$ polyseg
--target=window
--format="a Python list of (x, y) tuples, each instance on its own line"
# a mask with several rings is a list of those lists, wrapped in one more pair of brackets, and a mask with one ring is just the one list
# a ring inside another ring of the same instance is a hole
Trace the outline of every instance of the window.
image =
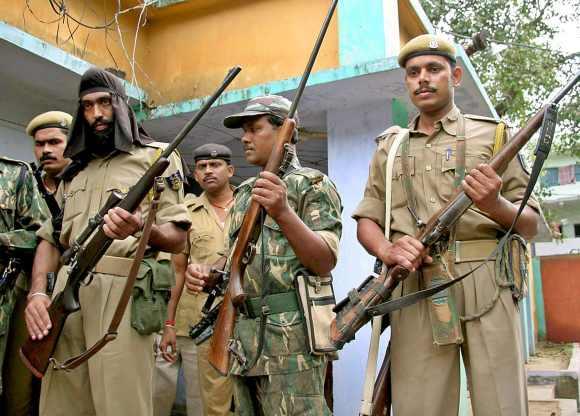
[(576, 183), (580, 183), (580, 163), (576, 163), (575, 168), (575, 179)]
[(574, 234), (576, 238), (580, 237), (580, 224), (574, 224)]
[(542, 177), (541, 178), (542, 183), (546, 186), (548, 187), (555, 186), (559, 185), (559, 173), (558, 168), (546, 168)]

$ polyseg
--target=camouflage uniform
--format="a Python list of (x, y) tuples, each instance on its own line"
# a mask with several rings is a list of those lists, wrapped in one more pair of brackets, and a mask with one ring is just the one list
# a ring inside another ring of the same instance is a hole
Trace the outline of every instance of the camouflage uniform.
[[(15, 250), (27, 256), (32, 256), (36, 245), (36, 231), (48, 216), (47, 208), (35, 185), (30, 169), (24, 162), (17, 161), (4, 158), (0, 158), (0, 273), (5, 269), (8, 258), (6, 250)], [(2, 365), (6, 346), (10, 319), (14, 306), (16, 292), (14, 285), (6, 290), (0, 289), (0, 365)], [(19, 285), (25, 284), (25, 277), (22, 271), (19, 276)], [(0, 382), (0, 394), (3, 386)], [(12, 357), (14, 361), (18, 357)]]
[[(309, 354), (305, 325), (301, 312), (295, 311), (268, 314), (265, 326), (262, 351), (256, 359), (259, 350), (261, 318), (252, 318), (244, 312), (240, 313), (235, 327), (231, 373), (234, 377), (234, 396), (237, 415), (311, 414), (316, 415), (330, 414), (323, 393), (326, 356)], [(341, 221), (341, 203), (334, 184), (323, 174), (317, 170), (301, 167), (296, 157), (292, 162), (290, 171), (282, 177), (286, 185), (289, 204), (307, 226), (314, 231), (325, 241), (336, 257), (342, 228)], [(254, 258), (246, 268), (243, 285), (249, 299), (272, 294), (294, 292), (294, 280), (296, 275), (307, 272), (295, 254), (278, 225), (271, 217), (266, 216), (261, 236), (258, 240)], [(233, 207), (229, 232), (229, 243), (233, 245), (250, 201), (255, 177), (241, 184), (235, 191), (235, 202)]]

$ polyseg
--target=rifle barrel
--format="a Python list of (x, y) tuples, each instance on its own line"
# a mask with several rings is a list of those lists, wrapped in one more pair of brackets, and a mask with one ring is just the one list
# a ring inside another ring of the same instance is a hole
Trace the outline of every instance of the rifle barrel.
[(318, 36), (299, 84), (296, 95), (292, 103), (288, 116), (288, 118), (294, 118), (297, 107), (302, 95), (314, 64), (322, 44), (324, 38), (338, 2), (338, 0), (334, 0), (330, 7), (324, 21)]

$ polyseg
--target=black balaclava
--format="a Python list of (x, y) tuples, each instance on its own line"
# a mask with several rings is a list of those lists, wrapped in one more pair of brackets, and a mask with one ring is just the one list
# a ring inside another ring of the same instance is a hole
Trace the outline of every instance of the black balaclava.
[[(138, 123), (132, 109), (127, 103), (127, 97), (123, 86), (119, 78), (108, 72), (94, 67), (87, 70), (81, 78), (79, 89), (79, 100), (89, 93), (98, 92), (107, 92), (111, 94), (113, 110), (113, 128), (108, 132), (109, 138), (112, 133), (112, 140), (109, 144), (112, 150), (127, 152), (131, 150), (133, 144), (137, 143), (142, 145), (153, 141)], [(63, 156), (73, 159), (73, 163), (68, 166), (76, 172), (68, 172), (73, 176), (84, 167), (91, 158), (91, 141), (99, 139), (85, 120), (83, 109), (79, 103), (69, 134), (67, 145)], [(66, 169), (62, 174), (63, 178), (69, 176)]]

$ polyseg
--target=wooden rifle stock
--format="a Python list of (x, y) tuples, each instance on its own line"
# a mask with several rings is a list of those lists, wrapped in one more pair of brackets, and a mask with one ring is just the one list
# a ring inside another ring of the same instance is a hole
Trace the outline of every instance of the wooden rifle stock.
[[(33, 340), (29, 336), (20, 350), (20, 355), (24, 363), (36, 377), (42, 377), (47, 369), (68, 315), (80, 309), (78, 298), (80, 285), (96, 265), (105, 253), (113, 241), (104, 232), (101, 223), (92, 237), (84, 247), (77, 250), (71, 260), (71, 266), (68, 279), (63, 291), (56, 295), (48, 309), (52, 327), (48, 335), (39, 340)], [(210, 108), (241, 70), (241, 67), (234, 67), (229, 72), (220, 86), (195, 115), (182, 129), (173, 140), (163, 151), (157, 160), (143, 175), (117, 205), (129, 212), (135, 211), (154, 185), (155, 178), (162, 175), (169, 165), (169, 157), (190, 131)], [(92, 235), (92, 231), (88, 232), (87, 236)]]
[[(245, 300), (245, 295), (243, 289), (243, 278), (246, 265), (251, 259), (251, 246), (256, 242), (259, 235), (258, 222), (263, 208), (257, 202), (252, 201), (244, 216), (230, 264), (229, 283), (216, 323), (210, 345), (210, 350), (208, 356), (209, 362), (222, 374), (227, 374), (229, 367), (229, 341), (232, 336), (237, 312), (236, 306), (241, 305)], [(297, 107), (305, 87), (335, 9), (339, 0), (333, 0), (324, 21), (301, 79), (293, 102), (286, 119), (278, 131), (277, 137), (267, 163), (263, 170), (278, 174), (285, 155), (285, 145), (292, 143), (296, 124), (294, 118)]]
[(371, 416), (390, 416), (390, 409), (392, 401), (391, 398), (391, 392), (390, 351), (390, 344), (386, 352), (378, 375), (373, 389), (372, 408)]

